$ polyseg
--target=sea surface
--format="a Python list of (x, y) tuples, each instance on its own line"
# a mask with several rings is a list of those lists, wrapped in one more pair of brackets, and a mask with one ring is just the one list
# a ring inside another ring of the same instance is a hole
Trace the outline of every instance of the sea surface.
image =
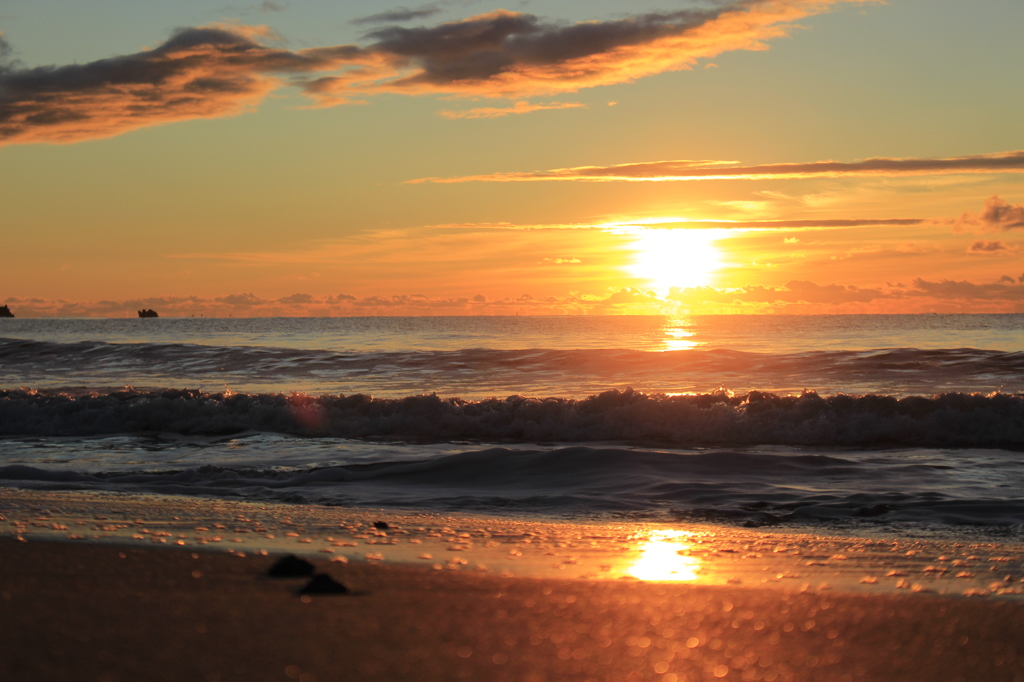
[(167, 319), (0, 319), (0, 487), (120, 491), (284, 502), (583, 518), (625, 514), (684, 522), (688, 519), (754, 526), (792, 524), (864, 527), (990, 528), (1017, 532), (1024, 527), (1024, 314), (991, 315), (727, 316)]

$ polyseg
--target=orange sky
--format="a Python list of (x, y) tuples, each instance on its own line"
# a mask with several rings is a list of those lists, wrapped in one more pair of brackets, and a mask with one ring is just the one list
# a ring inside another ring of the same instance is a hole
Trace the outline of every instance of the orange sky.
[(111, 0), (53, 3), (61, 9), (16, 0), (0, 21), (0, 220), (5, 255), (0, 297), (20, 316), (130, 316), (144, 306), (168, 315), (256, 315), (967, 312), (1024, 312), (1024, 128), (1019, 123), (1024, 91), (1013, 87), (1024, 53), (1012, 27), (1023, 25), (1024, 7), (1012, 0), (969, 5), (951, 0), (767, 0), (730, 4), (637, 2), (625, 14), (615, 2), (536, 1), (517, 11), (479, 1), (386, 7), (378, 3), (257, 4), (235, 8), (194, 0), (159, 8), (125, 8)]

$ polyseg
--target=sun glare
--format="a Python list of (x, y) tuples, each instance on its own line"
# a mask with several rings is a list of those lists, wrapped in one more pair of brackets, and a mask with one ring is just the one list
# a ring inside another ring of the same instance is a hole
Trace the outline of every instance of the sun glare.
[(685, 288), (708, 285), (714, 272), (722, 266), (721, 257), (715, 242), (719, 236), (717, 230), (676, 228), (672, 229), (645, 228), (637, 232), (637, 238), (633, 245), (636, 250), (634, 262), (626, 268), (632, 274), (649, 282), (651, 287), (665, 294), (673, 287)]
[(627, 569), (626, 574), (644, 581), (692, 581), (697, 579), (697, 573), (700, 563), (697, 558), (682, 554), (691, 547), (682, 540), (692, 534), (683, 531), (671, 530), (653, 531), (639, 547), (640, 555), (634, 563)]

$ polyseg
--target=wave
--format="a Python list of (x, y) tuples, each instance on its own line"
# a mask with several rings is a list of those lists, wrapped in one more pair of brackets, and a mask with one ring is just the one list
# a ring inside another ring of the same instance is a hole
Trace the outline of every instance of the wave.
[(755, 390), (741, 396), (722, 391), (705, 394), (674, 396), (626, 390), (611, 390), (584, 399), (511, 397), (476, 401), (427, 395), (393, 399), (356, 395), (253, 394), (207, 393), (194, 390), (122, 391), (82, 394), (28, 390), (0, 390), (0, 436), (89, 436), (119, 434), (170, 434), (212, 436), (257, 432), (362, 439), (399, 439), (435, 442), (466, 440), (504, 443), (609, 441), (680, 446), (761, 444), (874, 447), (987, 447), (1024, 450), (1024, 395), (947, 393), (929, 397), (854, 396), (840, 395), (823, 397), (813, 392), (791, 397)]
[(520, 450), (496, 447), (410, 462), (386, 461), (372, 464), (300, 469), (207, 466), (171, 471), (89, 473), (15, 465), (0, 467), (0, 483), (31, 488), (97, 490), (234, 497), (282, 502), (428, 508), (546, 512), (663, 512), (681, 520), (721, 521), (749, 525), (771, 525), (787, 522), (867, 521), (1007, 525), (1024, 525), (1024, 499), (992, 481), (966, 489), (955, 486), (955, 480), (971, 470), (1006, 466), (1005, 454), (990, 461), (981, 454), (963, 462), (961, 468), (916, 464), (897, 451), (880, 458), (857, 453), (823, 455), (818, 454), (721, 451), (683, 453), (603, 447), (576, 446), (564, 448)]
[(182, 343), (113, 343), (86, 341), (64, 343), (0, 338), (0, 365), (3, 369), (2, 387), (126, 386), (224, 388), (248, 392), (287, 391), (372, 394), (393, 397), (432, 392), (476, 398), (513, 393), (582, 397), (613, 387), (631, 386), (647, 392), (706, 392), (722, 386), (742, 393), (755, 389), (796, 393), (807, 387), (822, 393), (881, 393), (901, 396), (956, 391), (1024, 391), (1024, 353), (963, 348), (926, 350), (902, 348), (765, 353), (720, 349), (695, 349), (660, 351), (620, 349), (477, 349), (388, 352), (351, 352), (259, 346), (211, 346)]

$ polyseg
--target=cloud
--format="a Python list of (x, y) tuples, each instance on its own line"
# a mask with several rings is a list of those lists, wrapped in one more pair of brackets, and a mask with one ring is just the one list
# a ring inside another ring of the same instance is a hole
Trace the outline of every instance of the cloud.
[(259, 5), (259, 10), (265, 12), (279, 12), (284, 11), (285, 7), (278, 3), (266, 0)]
[[(802, 163), (785, 163), (745, 166), (729, 161), (706, 161), (676, 160), (621, 164), (608, 166), (587, 166), (540, 171), (510, 172), (448, 178), (419, 178), (408, 183), (421, 183), (564, 181), (590, 182), (633, 181), (772, 180), (846, 177), (850, 176), (889, 177), (893, 176), (1024, 172), (1024, 150), (960, 157), (929, 159), (905, 158), (874, 158), (851, 162), (821, 161)], [(1017, 222), (1013, 227), (1024, 226), (1024, 207), (1009, 207), (1012, 216)]]
[(254, 106), (281, 83), (272, 73), (307, 73), (364, 59), (360, 50), (350, 46), (292, 51), (269, 48), (255, 41), (267, 37), (269, 32), (261, 28), (232, 26), (183, 29), (159, 47), (136, 54), (59, 67), (0, 68), (0, 142), (68, 142), (114, 135), (139, 128), (173, 121), (234, 115)]
[(867, 0), (738, 0), (706, 9), (644, 14), (608, 21), (590, 21), (567, 25), (547, 23), (530, 14), (499, 10), (436, 26), (415, 28), (387, 27), (370, 33), (372, 52), (390, 57), (393, 71), (368, 74), (361, 81), (327, 76), (313, 83), (309, 91), (322, 96), (352, 97), (353, 91), (450, 94), (512, 98), (579, 91), (584, 88), (634, 81), (639, 78), (668, 71), (690, 68), (701, 59), (736, 50), (764, 50), (767, 40), (785, 36), (796, 20), (827, 11), (838, 4), (862, 3)]
[(919, 218), (883, 218), (879, 219), (788, 219), (766, 220), (666, 220), (653, 221), (649, 220), (591, 223), (517, 224), (507, 222), (446, 224), (431, 226), (436, 229), (500, 230), (523, 231), (548, 230), (589, 230), (620, 231), (624, 229), (701, 229), (790, 230), (833, 229), (880, 226), (913, 226), (926, 224), (932, 221)]
[(783, 287), (752, 285), (737, 289), (716, 289), (711, 287), (673, 288), (667, 298), (682, 305), (715, 307), (719, 309), (748, 310), (763, 310), (768, 308), (826, 312), (831, 308), (869, 312), (884, 309), (895, 312), (933, 312), (958, 310), (977, 312), (1009, 311), (1006, 306), (1018, 306), (1024, 302), (1024, 276), (1019, 280), (1004, 276), (996, 282), (979, 284), (966, 281), (931, 281), (920, 278), (914, 279), (911, 287), (891, 283), (884, 288), (868, 288), (836, 284), (820, 285), (814, 282), (801, 280), (788, 281)]
[(245, 293), (241, 294), (236, 294), (214, 299), (216, 302), (225, 304), (231, 306), (253, 306), (263, 304), (267, 302), (251, 293)]
[(351, 21), (351, 23), (357, 25), (379, 23), (395, 23), (428, 17), (440, 13), (441, 9), (435, 5), (427, 5), (414, 9), (403, 8), (374, 14), (358, 18)]
[(931, 297), (945, 299), (960, 299), (974, 301), (990, 301), (995, 300), (1024, 301), (1024, 286), (1005, 283), (1001, 281), (988, 284), (977, 284), (966, 281), (943, 280), (938, 282), (933, 282), (918, 278), (912, 281), (916, 291), (911, 291), (910, 295), (922, 296), (926, 295)]
[(314, 297), (308, 294), (298, 293), (279, 299), (277, 302), (288, 305), (306, 305), (314, 302)]
[(673, 288), (666, 297), (637, 288), (610, 289), (599, 295), (581, 294), (535, 296), (528, 293), (495, 299), (479, 294), (472, 296), (431, 296), (415, 293), (365, 296), (297, 294), (275, 299), (243, 293), (211, 298), (169, 296), (110, 301), (71, 301), (9, 296), (6, 300), (17, 317), (136, 317), (138, 309), (153, 308), (163, 317), (219, 317), (417, 315), (522, 315), (614, 313), (672, 314), (684, 310), (745, 312), (786, 311), (800, 313), (877, 312), (1024, 312), (1024, 275), (1016, 279), (1006, 275), (991, 283), (963, 281), (914, 279), (910, 286), (897, 283), (879, 287), (864, 287), (793, 279), (782, 286), (749, 285), (741, 288), (719, 289), (711, 287)]
[(808, 281), (795, 280), (786, 283), (785, 287), (769, 287), (758, 285), (749, 286), (739, 289), (716, 289), (711, 287), (673, 288), (668, 295), (669, 299), (693, 305), (706, 304), (826, 304), (833, 305), (852, 302), (866, 303), (891, 296), (888, 292), (878, 289), (864, 288), (834, 284), (828, 285), (821, 285)]
[(255, 106), (273, 90), (286, 84), (299, 85), (318, 107), (349, 103), (384, 93), (517, 99), (570, 92), (592, 87), (627, 82), (663, 72), (690, 68), (699, 60), (734, 50), (766, 50), (766, 41), (785, 36), (799, 19), (851, 3), (861, 4), (875, 0), (736, 0), (708, 8), (636, 15), (620, 19), (563, 24), (547, 23), (530, 14), (500, 10), (430, 27), (382, 27), (367, 34), (367, 45), (339, 45), (293, 51), (266, 46), (270, 32), (259, 27), (215, 26), (182, 29), (155, 49), (81, 64), (27, 68), (0, 66), (0, 142), (70, 142), (114, 135), (139, 128), (176, 121), (235, 115)]
[(586, 108), (585, 104), (577, 102), (538, 104), (532, 104), (525, 101), (518, 101), (511, 107), (490, 107), (476, 108), (462, 111), (446, 110), (439, 112), (440, 116), (450, 119), (495, 118), (515, 114), (531, 113), (535, 111)]
[(979, 240), (973, 242), (967, 249), (967, 254), (982, 254), (1005, 253), (1011, 249), (1006, 244), (1000, 241), (985, 241)]
[(979, 227), (984, 231), (1007, 231), (1013, 229), (1024, 228), (1024, 205), (1011, 205), (996, 194), (985, 201), (983, 209), (980, 214), (965, 213), (957, 220), (956, 227), (961, 230), (972, 227)]

